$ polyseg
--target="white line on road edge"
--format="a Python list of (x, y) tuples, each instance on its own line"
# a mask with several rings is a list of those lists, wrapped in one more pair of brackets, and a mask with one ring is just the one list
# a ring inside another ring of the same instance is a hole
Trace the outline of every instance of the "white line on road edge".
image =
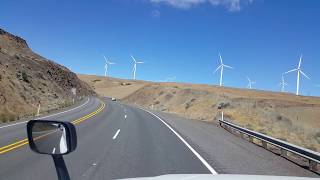
[(116, 133), (113, 137), (113, 140), (115, 140), (120, 132), (120, 129), (118, 129)]
[(190, 144), (177, 133), (174, 129), (158, 116), (155, 114), (147, 110), (140, 108), (138, 108), (144, 111), (149, 113), (158, 119), (164, 124), (179, 138), (191, 151), (203, 164), (212, 174), (216, 175), (218, 174), (210, 165), (199, 153), (194, 150)]
[[(37, 120), (50, 117), (53, 116), (54, 116), (68, 112), (75, 110), (87, 104), (88, 103), (90, 98), (88, 98), (88, 100), (83, 104), (79, 106), (72, 109), (61, 112), (46, 116), (38, 118), (35, 118), (35, 120)], [(3, 126), (0, 127), (0, 129), (13, 126), (25, 123), (29, 122), (28, 121), (24, 121), (22, 122), (16, 123)]]

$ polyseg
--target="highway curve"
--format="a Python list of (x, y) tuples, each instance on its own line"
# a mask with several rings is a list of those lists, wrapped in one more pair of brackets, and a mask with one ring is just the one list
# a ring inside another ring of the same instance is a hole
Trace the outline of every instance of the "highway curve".
[[(108, 179), (153, 176), (168, 174), (214, 174), (218, 173), (282, 175), (319, 177), (317, 175), (294, 164), (274, 154), (230, 134), (215, 125), (188, 120), (165, 114), (158, 113), (154, 114), (138, 108), (110, 101), (106, 98), (102, 100), (92, 97), (85, 100), (80, 104), (56, 115), (46, 117), (42, 119), (68, 121), (73, 122), (76, 126), (78, 137), (78, 148), (72, 153), (64, 157), (72, 179)], [(0, 179), (49, 179), (56, 180), (57, 178), (53, 162), (51, 156), (36, 154), (30, 150), (26, 140), (26, 124), (23, 120), (17, 123), (6, 124), (0, 125)]]

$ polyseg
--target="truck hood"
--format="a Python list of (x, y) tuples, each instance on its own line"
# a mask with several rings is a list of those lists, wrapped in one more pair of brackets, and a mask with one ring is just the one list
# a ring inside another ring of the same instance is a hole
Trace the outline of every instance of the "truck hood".
[(250, 175), (222, 175), (224, 174), (218, 175), (198, 174), (172, 174), (170, 175), (165, 175), (153, 177), (133, 178), (127, 179), (130, 180), (308, 180), (319, 179), (317, 178), (297, 177), (287, 176), (270, 176)]

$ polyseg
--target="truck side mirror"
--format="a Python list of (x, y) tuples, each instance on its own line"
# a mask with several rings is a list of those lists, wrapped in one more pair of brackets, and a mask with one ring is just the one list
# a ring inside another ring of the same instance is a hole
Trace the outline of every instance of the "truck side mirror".
[(59, 180), (69, 180), (70, 178), (62, 155), (70, 153), (76, 149), (77, 143), (77, 139), (76, 130), (73, 124), (69, 122), (54, 121), (40, 120), (32, 120), (27, 123), (27, 130), (29, 145), (32, 150), (37, 153), (43, 154), (52, 155), (55, 165)]

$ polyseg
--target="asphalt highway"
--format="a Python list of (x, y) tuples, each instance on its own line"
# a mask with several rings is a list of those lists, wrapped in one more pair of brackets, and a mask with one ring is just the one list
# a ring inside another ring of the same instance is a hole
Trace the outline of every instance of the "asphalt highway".
[[(265, 174), (318, 177), (319, 176), (265, 150), (236, 137), (213, 125), (187, 120), (164, 114), (152, 112), (108, 100), (91, 97), (84, 100), (78, 105), (54, 114), (39, 118), (49, 120), (69, 121), (75, 124), (78, 137), (78, 145), (76, 150), (72, 153), (64, 156), (70, 175), (72, 179), (112, 179), (155, 176), (167, 174), (245, 174)], [(31, 151), (26, 140), (26, 121), (20, 121), (13, 123), (0, 125), (0, 179), (49, 179), (56, 180), (57, 176), (51, 156), (39, 154)], [(243, 163), (239, 162), (243, 157)]]

